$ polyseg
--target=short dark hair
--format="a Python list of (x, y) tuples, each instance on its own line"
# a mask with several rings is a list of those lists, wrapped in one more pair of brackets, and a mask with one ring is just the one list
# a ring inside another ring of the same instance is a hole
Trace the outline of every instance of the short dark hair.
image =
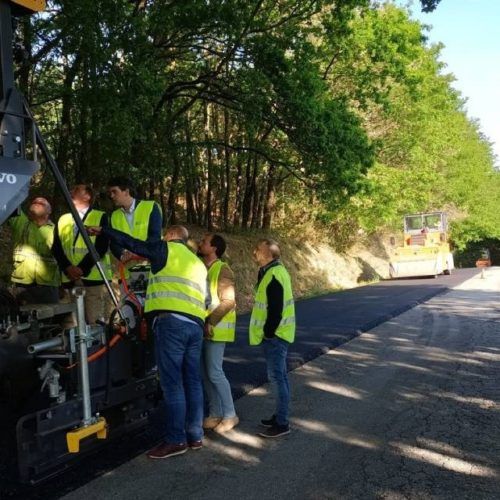
[(212, 234), (211, 237), (210, 244), (211, 246), (216, 248), (215, 252), (218, 258), (221, 258), (225, 251), (227, 246), (226, 242), (222, 236), (218, 234)]
[(135, 192), (135, 187), (132, 181), (128, 178), (124, 176), (116, 176), (109, 179), (107, 183), (107, 188), (111, 187), (116, 186), (122, 191), (128, 189), (131, 196), (134, 196)]

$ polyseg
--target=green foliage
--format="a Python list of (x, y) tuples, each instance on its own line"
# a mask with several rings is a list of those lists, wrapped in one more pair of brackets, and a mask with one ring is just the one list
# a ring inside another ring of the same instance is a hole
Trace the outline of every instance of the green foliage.
[[(400, 230), (402, 216), (407, 213), (446, 209), (451, 220), (451, 235), (456, 247), (461, 248), (469, 242), (497, 236), (500, 226), (495, 215), (499, 200), (498, 174), (493, 170), (493, 158), (490, 144), (481, 136), (478, 125), (467, 118), (460, 95), (451, 87), (452, 77), (442, 73), (443, 67), (439, 60), (440, 46), (425, 47), (421, 25), (408, 19), (406, 11), (389, 5), (366, 13), (353, 19), (350, 50), (331, 71), (329, 76), (333, 90), (345, 94), (359, 110), (370, 136), (377, 146), (377, 163), (368, 174), (366, 187), (342, 209), (354, 216), (360, 228), (367, 232), (374, 232), (384, 228)], [(353, 64), (353, 72), (348, 73), (349, 64)]]
[[(24, 20), (18, 33), (29, 57), (18, 66), (19, 84), (28, 96), (59, 165), (69, 182), (89, 182), (100, 189), (111, 174), (124, 173), (137, 182), (141, 195), (159, 198), (170, 222), (178, 218), (212, 227), (255, 229), (279, 226), (299, 233), (304, 225), (319, 226), (344, 249), (360, 231), (371, 233), (386, 228), (399, 229), (404, 213), (446, 209), (452, 221), (452, 235), (457, 247), (500, 233), (496, 212), (500, 199), (499, 173), (493, 171), (492, 147), (465, 113), (461, 96), (451, 86), (454, 77), (443, 73), (439, 46), (427, 47), (422, 25), (409, 19), (407, 10), (366, 0), (279, 0), (191, 0), (164, 2), (52, 1), (46, 14)], [(437, 0), (420, 2), (424, 10), (436, 8)], [(38, 189), (53, 187), (46, 175)]]

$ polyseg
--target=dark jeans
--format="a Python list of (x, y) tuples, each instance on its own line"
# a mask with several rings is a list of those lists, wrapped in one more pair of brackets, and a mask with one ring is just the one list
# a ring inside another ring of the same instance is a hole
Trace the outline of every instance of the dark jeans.
[(290, 391), (287, 373), (287, 366), (286, 362), (289, 343), (277, 337), (269, 339), (264, 339), (262, 343), (264, 353), (266, 361), (268, 378), (276, 401), (276, 409), (275, 414), (278, 425), (288, 425), (289, 413)]
[(165, 441), (172, 444), (181, 444), (201, 440), (203, 435), (202, 425), (203, 417), (203, 393), (200, 372), (200, 360), (203, 336), (202, 327), (194, 323), (183, 321), (170, 315), (166, 315), (156, 319), (154, 325), (155, 347), (161, 386), (164, 394), (166, 413), (166, 428)]

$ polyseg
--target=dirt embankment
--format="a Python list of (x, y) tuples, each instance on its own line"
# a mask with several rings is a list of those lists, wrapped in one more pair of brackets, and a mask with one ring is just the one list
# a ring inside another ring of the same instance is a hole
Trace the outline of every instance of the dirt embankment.
[[(383, 246), (374, 241), (370, 246), (358, 245), (352, 248), (345, 254), (336, 253), (332, 246), (322, 243), (300, 242), (276, 238), (280, 244), (282, 252), (282, 260), (290, 273), (296, 298), (307, 297), (342, 289), (351, 288), (388, 276), (388, 264), (387, 255)], [(226, 259), (234, 270), (237, 282), (237, 293), (238, 309), (245, 312), (251, 308), (253, 292), (257, 274), (257, 267), (252, 258), (252, 250), (259, 237), (237, 236), (229, 235)]]
[[(276, 235), (270, 235), (280, 243), (283, 261), (291, 275), (296, 298), (312, 296), (336, 290), (356, 287), (361, 284), (387, 277), (388, 271), (388, 259), (385, 247), (379, 240), (371, 240), (356, 245), (343, 254), (336, 253), (333, 246), (323, 243), (292, 240)], [(252, 251), (261, 234), (222, 234), (226, 238), (228, 246), (225, 258), (235, 273), (237, 284), (237, 302), (239, 312), (248, 311), (251, 307), (253, 292), (257, 274), (257, 266), (252, 259)], [(0, 230), (0, 285), (8, 283), (11, 270), (12, 248), (9, 229), (4, 225)], [(189, 228), (195, 240), (205, 232), (200, 228)]]

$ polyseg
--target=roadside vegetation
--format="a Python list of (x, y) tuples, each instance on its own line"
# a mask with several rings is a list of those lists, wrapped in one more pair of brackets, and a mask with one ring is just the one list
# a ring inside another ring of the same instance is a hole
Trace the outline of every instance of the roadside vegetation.
[[(327, 244), (351, 257), (353, 244), (392, 232), (400, 232), (402, 215), (411, 212), (441, 210), (448, 212), (453, 243), (459, 252), (484, 240), (497, 241), (500, 237), (500, 178), (490, 144), (477, 123), (466, 116), (464, 98), (452, 87), (453, 77), (440, 60), (440, 47), (427, 44), (425, 27), (410, 19), (408, 11), (389, 2), (309, 0), (246, 0), (98, 1), (61, 2), (48, 0), (49, 9), (41, 16), (22, 19), (19, 32), (24, 51), (19, 51), (17, 78), (37, 117), (57, 161), (69, 184), (88, 181), (100, 192), (110, 175), (125, 174), (137, 181), (140, 196), (153, 197), (161, 203), (167, 224), (178, 222), (238, 235), (275, 232), (301, 245), (305, 240), (315, 245)], [(60, 211), (64, 207), (50, 177), (43, 168), (35, 183), (35, 189), (50, 196)], [(413, 8), (433, 8), (438, 1), (414, 2)], [(106, 207), (104, 196), (97, 202)]]

